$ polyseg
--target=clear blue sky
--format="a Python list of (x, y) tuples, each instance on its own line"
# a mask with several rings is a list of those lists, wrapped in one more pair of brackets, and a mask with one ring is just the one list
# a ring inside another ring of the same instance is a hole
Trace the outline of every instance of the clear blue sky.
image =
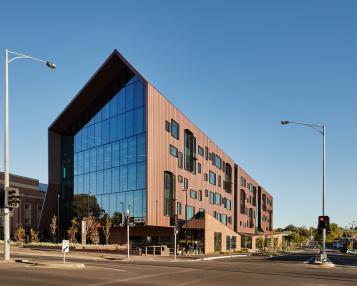
[[(150, 81), (171, 101), (187, 115), (237, 162), (250, 173), (274, 196), (275, 210), (275, 228), (292, 223), (298, 225), (314, 225), (321, 210), (321, 136), (312, 130), (296, 126), (282, 127), (279, 123), (282, 119), (303, 121), (327, 125), (327, 211), (332, 220), (344, 226), (357, 218), (357, 191), (355, 182), (357, 154), (356, 110), (357, 104), (357, 1), (209, 1), (100, 1), (48, 1), (7, 1), (2, 3), (0, 23), (1, 38), (0, 47), (2, 55), (5, 48), (52, 60), (58, 65), (58, 70), (52, 71), (34, 62), (24, 60), (12, 63), (10, 67), (11, 141), (11, 172), (40, 179), (47, 183), (47, 128), (115, 47)], [(0, 79), (4, 79), (4, 71), (1, 67)], [(3, 80), (0, 80), (1, 94), (3, 94)], [(0, 134), (4, 134), (1, 123)]]

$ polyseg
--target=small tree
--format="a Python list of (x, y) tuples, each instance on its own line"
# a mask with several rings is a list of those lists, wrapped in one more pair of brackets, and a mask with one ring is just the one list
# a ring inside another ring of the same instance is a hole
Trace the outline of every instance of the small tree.
[(52, 219), (51, 220), (50, 226), (50, 230), (52, 237), (53, 242), (55, 242), (56, 238), (57, 224), (57, 219), (56, 215), (53, 215)]
[(264, 248), (265, 240), (263, 236), (259, 236), (261, 237), (257, 237), (256, 240), (256, 246), (257, 250), (261, 252), (262, 253), (264, 253)]
[(79, 225), (76, 218), (74, 217), (71, 221), (71, 225), (68, 230), (67, 233), (68, 231), (69, 238), (71, 242), (76, 242), (76, 234), (78, 233), (78, 229)]
[(102, 228), (105, 236), (106, 242), (107, 245), (108, 243), (108, 242), (112, 225), (112, 222), (110, 216), (106, 213), (105, 213), (102, 218)]
[(15, 240), (18, 242), (22, 243), (25, 237), (25, 229), (21, 227), (23, 226), (19, 225), (18, 225), (15, 232)]
[(38, 237), (39, 231), (37, 231), (31, 228), (30, 230), (31, 242), (37, 242), (39, 241)]

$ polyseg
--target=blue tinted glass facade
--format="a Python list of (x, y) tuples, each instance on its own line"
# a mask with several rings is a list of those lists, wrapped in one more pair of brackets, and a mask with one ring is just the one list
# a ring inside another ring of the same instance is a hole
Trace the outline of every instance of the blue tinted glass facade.
[(146, 108), (146, 92), (145, 83), (135, 76), (74, 136), (74, 187), (73, 185), (74, 195), (85, 194), (96, 197), (98, 203), (105, 212), (111, 215), (115, 212), (122, 212), (129, 209), (131, 216), (137, 219), (145, 219), (146, 215)]

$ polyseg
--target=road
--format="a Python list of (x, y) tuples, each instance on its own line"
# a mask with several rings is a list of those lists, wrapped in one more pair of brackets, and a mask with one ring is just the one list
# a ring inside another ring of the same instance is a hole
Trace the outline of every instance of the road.
[[(357, 267), (339, 267), (324, 269), (311, 265), (301, 263), (312, 254), (297, 254), (292, 255), (269, 258), (259, 257), (247, 257), (231, 258), (207, 261), (190, 261), (184, 260), (175, 262), (171, 260), (138, 260), (134, 261), (118, 260), (109, 260), (101, 258), (91, 259), (86, 256), (73, 258), (69, 255), (68, 261), (85, 263), (86, 267), (82, 269), (61, 269), (38, 266), (32, 266), (20, 263), (0, 263), (0, 285), (88, 285), (92, 286), (109, 285), (168, 285), (172, 286), (187, 285), (247, 285), (251, 286), (268, 285), (357, 285)], [(60, 256), (45, 255), (41, 252), (17, 253), (14, 258), (25, 258), (38, 261), (60, 261)], [(356, 259), (347, 256), (346, 259)]]

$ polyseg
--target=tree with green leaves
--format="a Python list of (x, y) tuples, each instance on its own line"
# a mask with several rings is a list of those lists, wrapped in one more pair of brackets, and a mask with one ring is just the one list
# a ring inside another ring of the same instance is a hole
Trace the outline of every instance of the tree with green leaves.
[(326, 236), (326, 242), (329, 243), (334, 243), (332, 242), (341, 237), (342, 237), (343, 231), (344, 230), (335, 223), (331, 223), (329, 227), (329, 229)]

